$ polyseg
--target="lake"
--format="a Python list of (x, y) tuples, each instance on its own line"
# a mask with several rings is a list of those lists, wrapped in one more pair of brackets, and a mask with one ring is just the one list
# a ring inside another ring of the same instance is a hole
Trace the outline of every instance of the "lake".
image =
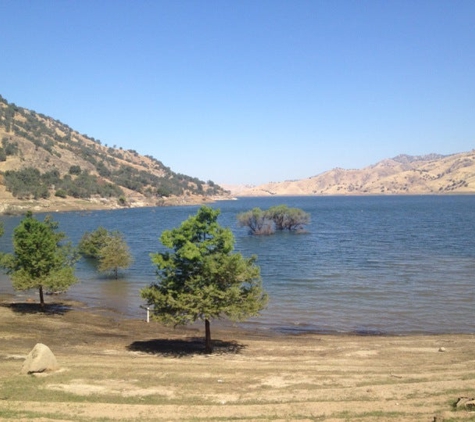
[[(232, 229), (236, 240), (236, 250), (247, 256), (257, 254), (264, 286), (270, 297), (268, 308), (259, 317), (242, 324), (246, 328), (279, 332), (347, 332), (368, 334), (449, 333), (475, 333), (475, 196), (462, 196), (382, 196), (360, 197), (290, 197), (246, 198), (217, 202), (211, 206), (221, 209), (220, 224)], [(148, 254), (165, 250), (158, 240), (162, 231), (176, 227), (199, 207), (158, 207), (89, 212), (54, 213), (53, 218), (76, 245), (84, 232), (94, 230), (99, 226), (122, 232), (134, 257), (133, 266), (123, 272), (118, 280), (97, 274), (93, 262), (83, 259), (78, 263), (76, 273), (80, 280), (64, 296), (86, 303), (88, 307), (113, 310), (127, 317), (144, 317), (139, 290), (155, 280), (155, 269)], [(311, 222), (304, 233), (279, 233), (269, 236), (252, 236), (237, 226), (236, 217), (238, 213), (257, 207), (264, 209), (279, 204), (300, 208), (311, 214)], [(0, 240), (0, 250), (11, 250), (11, 232), (22, 218), (17, 216), (2, 216), (6, 233)], [(1, 293), (12, 293), (11, 283), (6, 275), (0, 275)], [(37, 297), (37, 292), (17, 292), (20, 298)], [(36, 218), (43, 219), (43, 215), (37, 213)]]

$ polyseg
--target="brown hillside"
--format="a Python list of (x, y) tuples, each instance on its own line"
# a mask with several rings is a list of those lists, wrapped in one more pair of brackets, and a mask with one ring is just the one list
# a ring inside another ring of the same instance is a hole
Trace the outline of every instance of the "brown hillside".
[(136, 151), (110, 147), (91, 137), (83, 135), (57, 120), (17, 106), (0, 97), (0, 212), (17, 212), (26, 208), (55, 209), (73, 209), (114, 208), (124, 206), (140, 206), (171, 205), (208, 202), (216, 198), (227, 197), (228, 193), (213, 182), (205, 182), (193, 177), (175, 173), (154, 157), (140, 155)]
[(468, 152), (444, 156), (433, 154), (425, 156), (415, 157), (401, 155), (392, 159), (386, 159), (365, 168), (356, 170), (346, 170), (337, 168), (306, 179), (265, 184), (254, 187), (248, 187), (237, 190), (232, 190), (234, 195), (243, 196), (300, 195), (362, 195), (427, 194), (475, 194), (475, 150)]

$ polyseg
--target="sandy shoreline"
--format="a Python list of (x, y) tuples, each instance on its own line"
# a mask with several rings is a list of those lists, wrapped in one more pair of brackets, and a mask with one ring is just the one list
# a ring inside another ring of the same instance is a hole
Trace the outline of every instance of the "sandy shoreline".
[[(475, 413), (465, 409), (454, 410), (453, 405), (459, 396), (475, 396), (475, 334), (388, 336), (329, 335), (325, 334), (278, 335), (229, 327), (211, 326), (216, 352), (211, 356), (202, 354), (203, 330), (198, 327), (175, 329), (139, 320), (125, 319), (81, 309), (81, 304), (67, 302), (48, 307), (46, 313), (39, 313), (35, 303), (12, 303), (11, 298), (2, 296), (0, 306), (0, 420), (84, 421), (89, 420), (181, 420), (234, 420), (425, 421), (475, 420)], [(18, 374), (25, 356), (37, 342), (47, 344), (55, 354), (61, 367), (60, 371), (41, 376), (27, 376)]]

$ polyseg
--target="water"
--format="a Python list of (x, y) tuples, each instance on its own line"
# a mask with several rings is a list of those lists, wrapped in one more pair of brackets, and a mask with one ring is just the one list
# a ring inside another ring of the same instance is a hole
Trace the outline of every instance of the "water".
[[(381, 197), (333, 197), (251, 198), (219, 202), (213, 206), (221, 209), (220, 223), (232, 229), (236, 239), (236, 250), (246, 255), (257, 254), (265, 289), (271, 298), (268, 307), (261, 316), (243, 324), (247, 328), (285, 332), (305, 332), (412, 333), (475, 333), (475, 196), (385, 196)], [(91, 307), (113, 309), (127, 317), (144, 317), (139, 290), (155, 280), (155, 270), (148, 254), (164, 250), (158, 239), (163, 230), (172, 228), (197, 211), (197, 207), (172, 207), (90, 212), (57, 213), (52, 217), (75, 244), (84, 232), (94, 230), (99, 226), (122, 232), (134, 256), (133, 267), (123, 272), (118, 281), (98, 274), (92, 262), (83, 259), (78, 264), (76, 272), (81, 282), (68, 290), (67, 297), (85, 302)], [(256, 207), (265, 208), (284, 203), (311, 213), (311, 222), (306, 228), (306, 233), (277, 233), (271, 236), (251, 236), (236, 224), (236, 214)], [(11, 233), (21, 217), (3, 216), (6, 232), (0, 243), (1, 250), (11, 249)], [(0, 292), (12, 293), (11, 284), (6, 276), (0, 276)]]

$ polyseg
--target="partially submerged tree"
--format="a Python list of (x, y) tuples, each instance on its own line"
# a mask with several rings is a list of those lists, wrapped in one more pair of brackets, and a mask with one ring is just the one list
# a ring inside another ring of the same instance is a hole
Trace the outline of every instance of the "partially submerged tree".
[(99, 252), (100, 250), (105, 244), (109, 235), (109, 231), (102, 227), (98, 227), (95, 231), (91, 232), (86, 232), (82, 237), (80, 241), (78, 246), (80, 254), (84, 256), (93, 258), (98, 259), (100, 255)]
[(290, 231), (295, 230), (302, 229), (304, 225), (308, 224), (310, 221), (310, 215), (302, 210), (298, 208), (290, 208), (286, 205), (279, 205), (270, 208), (266, 212), (267, 218), (273, 221), (275, 226), (275, 230), (284, 230), (286, 229)]
[(98, 260), (98, 270), (102, 272), (112, 271), (117, 279), (119, 268), (128, 268), (133, 261), (128, 246), (120, 232), (116, 231), (109, 231), (102, 227), (100, 227), (92, 232), (86, 232), (81, 239), (79, 243), (79, 252), (83, 255)]
[(116, 279), (118, 278), (118, 272), (119, 268), (128, 268), (132, 262), (132, 258), (127, 244), (120, 233), (114, 231), (107, 239), (103, 247), (99, 251), (99, 262), (98, 271), (105, 272), (112, 271)]
[(237, 217), (239, 226), (242, 227), (248, 227), (251, 234), (263, 235), (266, 234), (272, 234), (274, 230), (272, 225), (272, 221), (269, 220), (266, 214), (266, 212), (257, 207), (252, 210), (240, 213)]
[(141, 291), (142, 296), (153, 309), (152, 317), (167, 324), (184, 325), (200, 320), (205, 322), (205, 353), (212, 353), (210, 320), (226, 317), (234, 321), (240, 321), (252, 316), (257, 316), (267, 303), (267, 296), (262, 287), (260, 269), (255, 263), (256, 257), (245, 258), (239, 253), (233, 253), (234, 245), (234, 237), (231, 231), (220, 226), (217, 221), (220, 211), (204, 206), (198, 210), (197, 214), (188, 218), (177, 228), (163, 232), (160, 239), (163, 245), (173, 250), (173, 252), (156, 253), (151, 255), (152, 262), (157, 266), (157, 281)]
[(302, 229), (304, 225), (308, 224), (310, 221), (310, 215), (302, 210), (297, 208), (290, 208), (286, 205), (279, 205), (270, 208), (264, 211), (258, 208), (238, 214), (237, 219), (240, 227), (248, 227), (250, 234), (260, 235), (265, 234), (272, 234), (276, 230), (282, 231), (285, 230), (293, 231)]
[(44, 291), (57, 292), (65, 291), (77, 281), (74, 273), (74, 265), (77, 258), (71, 245), (61, 243), (65, 238), (65, 233), (57, 232), (58, 224), (48, 217), (42, 222), (35, 219), (29, 211), (24, 218), (15, 229), (13, 235), (13, 244), (14, 250), (13, 254), (8, 254), (4, 260), (3, 264), (7, 269), (12, 278), (13, 286), (16, 290), (23, 290), (38, 289), (41, 306), (44, 306)]

